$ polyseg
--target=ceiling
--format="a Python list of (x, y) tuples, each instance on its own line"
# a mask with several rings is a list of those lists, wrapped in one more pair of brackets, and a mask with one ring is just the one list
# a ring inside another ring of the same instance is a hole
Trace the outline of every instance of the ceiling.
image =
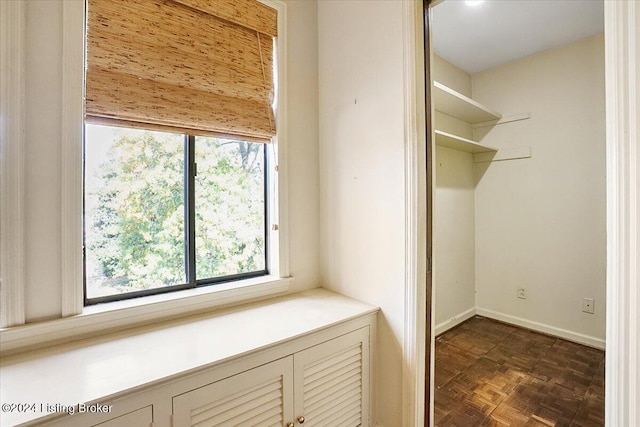
[(604, 32), (603, 0), (486, 0), (473, 5), (464, 0), (446, 0), (433, 8), (432, 33), (433, 50), (453, 64), (472, 74), (530, 55), (577, 41)]

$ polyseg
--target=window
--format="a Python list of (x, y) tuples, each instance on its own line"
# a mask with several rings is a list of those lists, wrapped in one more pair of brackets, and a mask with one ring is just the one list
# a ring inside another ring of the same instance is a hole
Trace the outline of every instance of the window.
[[(61, 53), (62, 79), (51, 87), (56, 95), (40, 102), (32, 90), (33, 100), (44, 120), (28, 126), (39, 136), (51, 131), (50, 124), (60, 119), (60, 131), (27, 143), (21, 135), (7, 139), (15, 152), (4, 159), (6, 176), (22, 181), (20, 170), (19, 154), (31, 144), (33, 148), (56, 146), (53, 151), (62, 155), (52, 159), (55, 172), (60, 167), (60, 182), (56, 180), (43, 182), (40, 168), (31, 169), (27, 175), (39, 182), (39, 195), (51, 193), (37, 203), (38, 212), (25, 216), (21, 209), (27, 196), (19, 185), (9, 185), (3, 195), (13, 203), (2, 205), (4, 219), (11, 233), (0, 233), (7, 268), (3, 270), (1, 293), (0, 326), (11, 329), (0, 333), (0, 345), (3, 351), (18, 351), (46, 343), (148, 323), (287, 292), (292, 279), (289, 274), (286, 131), (274, 135), (267, 125), (286, 130), (286, 68), (287, 6), (282, 0), (218, 0), (214, 2), (193, 0), (97, 1), (96, 4), (124, 9), (124, 5), (190, 4), (216, 7), (231, 16), (225, 22), (233, 23), (234, 18), (246, 18), (247, 25), (255, 27), (261, 23), (262, 5), (273, 9), (265, 15), (277, 17), (277, 24), (257, 30), (226, 28), (221, 33), (232, 35), (233, 44), (210, 40), (246, 57), (263, 69), (245, 78), (242, 86), (234, 85), (235, 92), (217, 82), (218, 95), (225, 94), (226, 107), (235, 113), (226, 117), (227, 128), (215, 127), (226, 120), (206, 119), (207, 130), (186, 121), (182, 125), (165, 123), (164, 129), (154, 127), (152, 115), (145, 124), (146, 131), (185, 135), (201, 135), (236, 141), (261, 142), (266, 155), (268, 225), (265, 247), (269, 275), (109, 303), (84, 306), (84, 213), (83, 180), (85, 172), (83, 147), (91, 126), (110, 126), (122, 131), (139, 128), (135, 120), (100, 117), (85, 101), (94, 99), (85, 84), (91, 61), (89, 22), (93, 0), (67, 2), (57, 1), (32, 4), (30, 9), (21, 2), (10, 2), (10, 13), (0, 16), (1, 27), (11, 30), (7, 40), (15, 49), (2, 53), (10, 63), (20, 64), (26, 52), (20, 42), (25, 34), (48, 41), (33, 48), (32, 54), (39, 57), (52, 50)], [(20, 94), (19, 76), (23, 76), (24, 67), (16, 67), (12, 75), (16, 82), (2, 99), (3, 105), (9, 101), (13, 107), (6, 110), (8, 123), (22, 123), (20, 106), (31, 99)], [(191, 108), (152, 107), (164, 111), (178, 111), (180, 117), (191, 116), (203, 104), (210, 111), (214, 95), (197, 93), (195, 88), (187, 98)], [(53, 27), (15, 25), (29, 16), (45, 16), (53, 9), (62, 12), (52, 17)], [(24, 252), (24, 235), (19, 231), (29, 229), (38, 236), (46, 230), (35, 249), (34, 259)], [(105, 86), (111, 101), (127, 91), (118, 84), (131, 80), (112, 76), (116, 82)], [(36, 73), (27, 85), (52, 84), (51, 77), (45, 71)], [(135, 67), (124, 65), (123, 58), (104, 58), (107, 67), (123, 66), (131, 77)], [(240, 65), (239, 61), (225, 61), (218, 55), (223, 64), (215, 66), (221, 75), (237, 75), (236, 71), (224, 67), (224, 63)], [(194, 22), (186, 27), (196, 37), (196, 28), (213, 28), (211, 24)], [(27, 259), (38, 261), (26, 279), (23, 268)], [(133, 44), (129, 43), (111, 51), (129, 56)], [(233, 95), (245, 96), (241, 109), (232, 104)], [(177, 80), (196, 82), (198, 76), (192, 75)], [(204, 20), (206, 15), (192, 7), (191, 11)], [(251, 88), (249, 98), (240, 93), (242, 88)], [(201, 48), (203, 41), (193, 44), (205, 53), (214, 51)], [(21, 126), (10, 126), (5, 129), (7, 135)], [(253, 44), (253, 48), (239, 46), (240, 41)], [(130, 21), (143, 15), (127, 13)], [(65, 320), (42, 321), (40, 316)], [(243, 11), (234, 13), (232, 6), (241, 6)], [(34, 63), (25, 68), (35, 70), (40, 66)], [(253, 112), (249, 119), (242, 115), (243, 111)], [(25, 325), (25, 318), (30, 316), (33, 323)], [(270, 108), (253, 105), (258, 101)], [(275, 114), (267, 115), (274, 104)], [(142, 82), (142, 76), (135, 76), (136, 82)], [(245, 34), (239, 37), (233, 31), (240, 31)], [(167, 44), (170, 38), (165, 37), (160, 40)], [(150, 90), (139, 95), (153, 95)], [(278, 62), (279, 73), (272, 65)], [(49, 147), (40, 152), (51, 153)], [(258, 40), (262, 49), (257, 53)]]
[(87, 0), (86, 113), (84, 147), (84, 245), (85, 305), (225, 282), (269, 274), (269, 236), (268, 147), (275, 134), (274, 100), (274, 56), (277, 11), (254, 0), (203, 2), (196, 0)]
[(88, 304), (268, 274), (267, 263), (267, 231), (265, 144), (208, 137), (198, 137), (153, 131), (87, 124), (85, 132), (85, 299)]

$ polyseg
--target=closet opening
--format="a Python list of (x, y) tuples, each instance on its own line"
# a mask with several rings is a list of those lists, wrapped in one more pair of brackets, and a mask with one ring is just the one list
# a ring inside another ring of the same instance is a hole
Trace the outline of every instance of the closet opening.
[(531, 422), (553, 425), (604, 425), (604, 371), (606, 271), (606, 172), (604, 22), (603, 1), (464, 1), (447, 0), (431, 2), (428, 8), (431, 51), (429, 57), (433, 150), (428, 162), (432, 167), (433, 203), (433, 309), (435, 365), (432, 375), (435, 426), (474, 425), (491, 422), (521, 425)]

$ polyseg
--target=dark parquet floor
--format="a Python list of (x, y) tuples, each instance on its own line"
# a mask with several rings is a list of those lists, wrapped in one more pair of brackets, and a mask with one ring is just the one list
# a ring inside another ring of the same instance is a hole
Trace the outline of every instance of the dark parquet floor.
[(436, 338), (435, 385), (435, 424), (439, 427), (515, 426), (595, 427), (604, 425), (604, 352), (599, 350), (476, 316)]

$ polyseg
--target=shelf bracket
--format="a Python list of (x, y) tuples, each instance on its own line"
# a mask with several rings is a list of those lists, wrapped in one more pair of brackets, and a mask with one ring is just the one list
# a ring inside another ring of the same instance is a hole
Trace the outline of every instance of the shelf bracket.
[(472, 129), (475, 129), (513, 122), (516, 121), (525, 120), (530, 118), (530, 113), (525, 113), (521, 114), (500, 118), (502, 119), (488, 121), (472, 124)]
[(496, 152), (489, 152), (477, 153), (473, 154), (473, 162), (476, 163), (489, 162), (518, 159), (529, 158), (532, 156), (532, 152), (531, 147), (517, 147), (515, 148), (510, 148), (500, 149)]

